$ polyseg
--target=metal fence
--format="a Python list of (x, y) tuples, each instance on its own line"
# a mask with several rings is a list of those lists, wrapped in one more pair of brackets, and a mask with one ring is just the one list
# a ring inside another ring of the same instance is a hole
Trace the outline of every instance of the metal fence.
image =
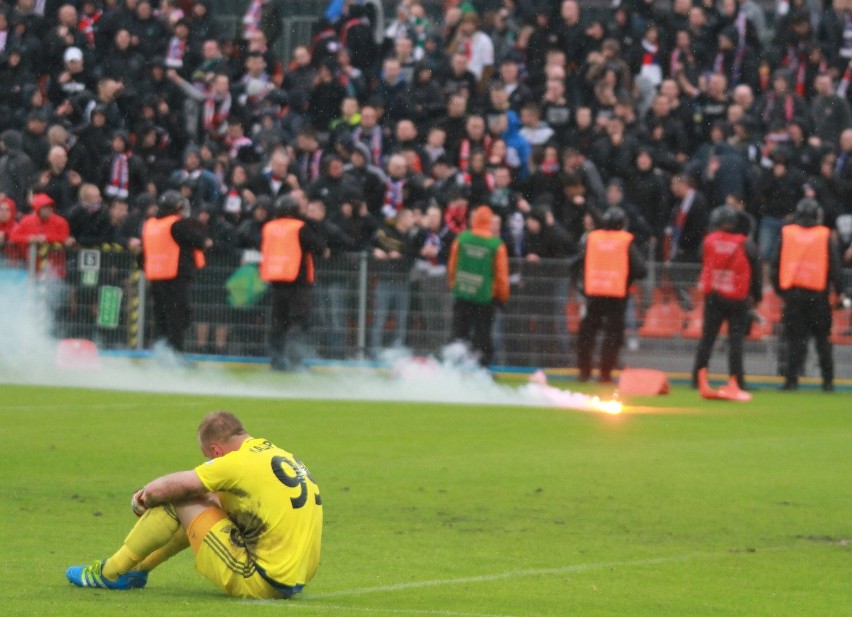
[[(405, 348), (418, 355), (435, 354), (448, 342), (452, 302), (444, 269), (420, 263), (402, 272), (390, 262), (375, 260), (366, 253), (349, 253), (318, 262), (309, 345), (315, 359), (361, 359), (375, 357), (387, 348)], [(70, 250), (32, 245), (29, 258), (5, 264), (6, 269), (27, 269), (31, 287), (54, 339), (77, 338), (94, 340), (102, 350), (143, 350), (152, 347), (151, 299), (136, 254), (108, 245), (96, 250)], [(512, 298), (498, 314), (495, 326), (495, 364), (528, 367), (575, 367), (574, 338), (585, 306), (568, 272), (567, 261), (551, 260), (535, 263), (511, 260)], [(257, 252), (209, 254), (207, 267), (196, 274), (190, 289), (194, 320), (187, 338), (187, 352), (222, 356), (267, 357), (270, 298), (257, 274)], [(675, 371), (689, 370), (702, 323), (702, 298), (696, 286), (698, 266), (665, 267), (652, 262), (650, 278), (632, 287), (627, 316), (626, 362)], [(746, 346), (749, 370), (773, 375), (777, 369), (782, 301), (769, 291), (758, 308)], [(849, 309), (836, 309), (833, 334), (839, 377), (852, 377), (852, 327)], [(724, 368), (724, 358), (718, 354), (718, 368)], [(847, 282), (852, 284), (852, 271), (846, 271)]]

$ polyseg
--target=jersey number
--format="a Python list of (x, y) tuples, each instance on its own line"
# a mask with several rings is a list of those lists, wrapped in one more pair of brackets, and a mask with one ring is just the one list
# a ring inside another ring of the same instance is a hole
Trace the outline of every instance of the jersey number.
[[(276, 477), (281, 483), (290, 488), (300, 487), (300, 493), (297, 497), (291, 498), (292, 508), (297, 509), (302, 507), (307, 503), (308, 491), (306, 478), (316, 483), (308, 470), (298, 459), (295, 461), (283, 456), (274, 456), (271, 460), (271, 464), (272, 470)], [(318, 491), (315, 495), (314, 500), (317, 505), (321, 505), (322, 501)], [(291, 476), (286, 469), (292, 470), (295, 475)]]

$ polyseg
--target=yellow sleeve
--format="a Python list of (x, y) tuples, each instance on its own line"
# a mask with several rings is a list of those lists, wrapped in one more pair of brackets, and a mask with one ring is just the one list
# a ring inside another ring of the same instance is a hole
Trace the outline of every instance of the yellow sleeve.
[(205, 488), (212, 492), (228, 491), (237, 486), (242, 476), (242, 472), (243, 468), (237, 452), (232, 452), (221, 457), (210, 460), (196, 467), (195, 471)]

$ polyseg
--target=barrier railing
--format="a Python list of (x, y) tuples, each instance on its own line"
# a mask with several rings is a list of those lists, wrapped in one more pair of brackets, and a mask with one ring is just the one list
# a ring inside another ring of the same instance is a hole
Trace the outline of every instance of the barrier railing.
[[(452, 302), (444, 268), (418, 262), (411, 268), (399, 268), (399, 262), (377, 261), (366, 253), (345, 253), (317, 262), (312, 321), (308, 344), (317, 359), (362, 359), (377, 356), (382, 349), (403, 347), (417, 354), (435, 353), (448, 341)], [(68, 251), (56, 246), (31, 245), (27, 259), (6, 260), (5, 269), (27, 270), (37, 307), (53, 338), (83, 338), (95, 341), (102, 350), (140, 350), (152, 347), (150, 294), (136, 254), (115, 245)], [(575, 365), (574, 337), (585, 309), (583, 299), (570, 275), (567, 260), (544, 260), (534, 263), (516, 259), (510, 262), (512, 297), (498, 313), (495, 327), (496, 365), (570, 367)], [(250, 251), (208, 254), (207, 267), (196, 274), (189, 290), (194, 319), (187, 340), (187, 352), (246, 357), (268, 356), (269, 294), (257, 271), (258, 254)], [(627, 350), (658, 356), (692, 354), (702, 328), (702, 297), (696, 286), (698, 265), (666, 266), (652, 262), (650, 278), (632, 287), (627, 316)], [(777, 351), (782, 302), (769, 290), (756, 310), (747, 349), (772, 359)], [(852, 328), (849, 309), (837, 309), (832, 340), (852, 350)], [(682, 359), (673, 362), (672, 370), (684, 370)], [(852, 271), (845, 271), (847, 282), (852, 284)]]

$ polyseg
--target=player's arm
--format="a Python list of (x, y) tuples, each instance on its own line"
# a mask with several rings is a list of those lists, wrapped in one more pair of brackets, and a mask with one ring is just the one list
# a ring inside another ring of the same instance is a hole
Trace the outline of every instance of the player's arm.
[(147, 508), (163, 504), (183, 501), (200, 496), (208, 492), (207, 488), (203, 485), (195, 470), (188, 470), (169, 474), (151, 481), (144, 488), (137, 492), (137, 498)]

